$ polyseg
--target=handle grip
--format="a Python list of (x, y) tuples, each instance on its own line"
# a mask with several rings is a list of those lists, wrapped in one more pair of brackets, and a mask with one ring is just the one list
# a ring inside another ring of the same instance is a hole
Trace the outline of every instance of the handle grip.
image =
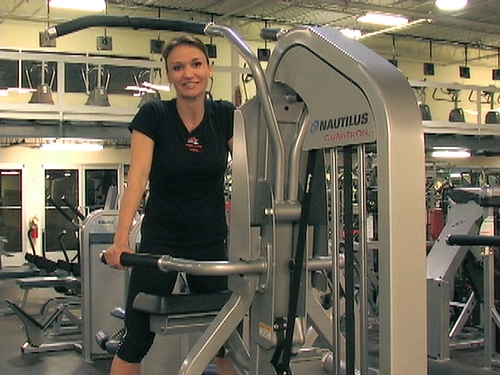
[(448, 245), (481, 246), (493, 246), (500, 247), (500, 236), (473, 235), (450, 235), (446, 238), (446, 242)]
[[(122, 266), (127, 267), (139, 267), (154, 268), (158, 268), (158, 262), (162, 257), (159, 255), (143, 254), (129, 253), (122, 253), (120, 257), (120, 262)], [(106, 260), (104, 256), (105, 251), (102, 251), (99, 256), (102, 263), (107, 264)]]

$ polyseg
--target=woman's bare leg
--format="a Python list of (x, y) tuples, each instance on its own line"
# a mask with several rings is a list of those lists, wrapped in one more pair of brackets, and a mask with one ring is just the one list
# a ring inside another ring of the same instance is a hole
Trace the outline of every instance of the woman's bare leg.
[(110, 373), (110, 375), (139, 375), (140, 373), (140, 363), (130, 363), (125, 361), (121, 359), (115, 355), (112, 362)]
[(237, 373), (230, 361), (226, 358), (219, 357), (215, 357), (215, 363), (218, 375), (237, 375)]

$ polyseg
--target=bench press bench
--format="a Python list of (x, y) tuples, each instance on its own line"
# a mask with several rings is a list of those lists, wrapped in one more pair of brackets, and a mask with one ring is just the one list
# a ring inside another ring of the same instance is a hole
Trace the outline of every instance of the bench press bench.
[(29, 293), (32, 289), (53, 288), (57, 290), (64, 289), (68, 291), (79, 290), (81, 284), (80, 279), (72, 276), (36, 276), (34, 277), (29, 277), (17, 279), (16, 282), (19, 287), (24, 290), (20, 305), (23, 309), (25, 307)]

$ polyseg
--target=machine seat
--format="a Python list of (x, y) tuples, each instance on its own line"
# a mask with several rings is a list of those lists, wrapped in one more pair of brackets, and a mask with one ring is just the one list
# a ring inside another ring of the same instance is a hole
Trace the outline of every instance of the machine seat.
[(206, 313), (220, 310), (229, 299), (231, 292), (226, 292), (203, 294), (176, 294), (166, 297), (157, 296), (144, 293), (139, 293), (136, 297), (133, 304), (133, 308), (154, 315), (172, 315)]

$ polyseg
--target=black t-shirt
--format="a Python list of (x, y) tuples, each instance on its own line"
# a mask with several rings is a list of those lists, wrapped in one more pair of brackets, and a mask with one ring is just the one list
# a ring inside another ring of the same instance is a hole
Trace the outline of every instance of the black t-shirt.
[(225, 239), (227, 235), (224, 201), (224, 178), (229, 150), (227, 144), (233, 135), (234, 106), (231, 102), (205, 100), (205, 115), (200, 125), (191, 132), (186, 129), (176, 109), (176, 99), (168, 101), (151, 101), (144, 104), (133, 119), (129, 128), (143, 133), (154, 141), (153, 159), (149, 179), (149, 197), (146, 206), (141, 235), (144, 242), (170, 246), (183, 246), (206, 244)]

